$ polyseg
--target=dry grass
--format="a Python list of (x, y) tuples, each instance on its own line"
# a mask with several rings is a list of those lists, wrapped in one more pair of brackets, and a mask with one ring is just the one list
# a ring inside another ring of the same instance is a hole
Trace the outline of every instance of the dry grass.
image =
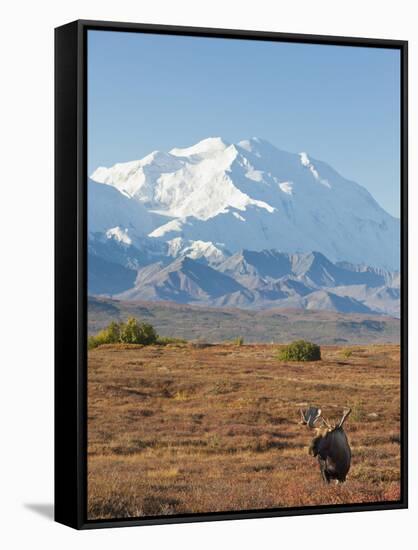
[[(88, 420), (89, 449), (88, 466), (88, 518), (131, 517), (188, 513), (399, 500), (400, 454), (399, 436), (400, 420), (399, 387), (400, 369), (399, 346), (379, 345), (343, 348), (335, 346), (321, 347), (323, 361), (312, 363), (282, 363), (277, 360), (277, 346), (265, 345), (223, 345), (206, 347), (194, 346), (105, 347), (89, 351)], [(320, 404), (327, 418), (336, 420), (348, 404), (354, 410), (345, 426), (353, 451), (352, 467), (345, 485), (323, 486), (316, 460), (306, 454), (311, 435), (307, 428), (299, 425), (298, 409), (308, 404)]]

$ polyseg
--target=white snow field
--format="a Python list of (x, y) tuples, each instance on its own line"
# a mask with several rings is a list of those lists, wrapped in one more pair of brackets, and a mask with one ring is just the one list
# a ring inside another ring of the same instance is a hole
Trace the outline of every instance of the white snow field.
[(236, 252), (243, 249), (256, 250), (274, 249), (291, 253), (319, 251), (333, 261), (345, 261), (393, 270), (399, 269), (400, 221), (384, 211), (364, 187), (346, 179), (325, 162), (311, 158), (305, 152), (298, 154), (282, 151), (263, 139), (255, 138), (230, 144), (218, 137), (205, 139), (190, 147), (173, 149), (169, 152), (154, 151), (142, 159), (95, 170), (91, 176), (89, 203), (89, 231), (113, 231), (112, 235), (125, 242), (127, 238), (132, 242), (145, 235), (167, 243), (170, 250), (183, 243), (191, 248), (192, 257)]

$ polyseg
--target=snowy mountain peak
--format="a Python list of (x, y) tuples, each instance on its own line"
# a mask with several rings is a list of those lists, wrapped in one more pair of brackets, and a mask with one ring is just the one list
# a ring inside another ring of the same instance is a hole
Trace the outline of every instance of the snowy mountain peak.
[(251, 137), (253, 138), (243, 140), (238, 142), (237, 146), (249, 152), (253, 152), (257, 150), (263, 149), (267, 150), (275, 147), (269, 142), (259, 137)]
[(173, 257), (187, 256), (187, 257), (198, 260), (204, 260), (213, 265), (215, 265), (225, 260), (229, 254), (224, 248), (222, 244), (221, 244), (197, 240), (198, 241), (187, 241), (179, 237), (177, 237), (167, 242), (168, 248), (167, 255)]
[(174, 161), (169, 153), (164, 152), (156, 150), (151, 153), (143, 158), (137, 168), (153, 164), (162, 168), (166, 168), (171, 169), (179, 165)]
[[(232, 253), (246, 247), (257, 251), (269, 248), (279, 249), (291, 253), (317, 250), (333, 261), (342, 261), (394, 269), (399, 268), (399, 221), (384, 211), (365, 188), (343, 177), (326, 163), (309, 157), (306, 152), (296, 154), (280, 150), (270, 143), (260, 138), (251, 138), (231, 145), (220, 137), (209, 137), (189, 147), (173, 149), (169, 152), (154, 151), (140, 160), (97, 169), (92, 176), (93, 180), (113, 187), (147, 211), (147, 235), (165, 243), (180, 237), (187, 242), (222, 243)], [(108, 211), (113, 223), (106, 228), (137, 226), (131, 220), (117, 219)], [(130, 230), (129, 237), (134, 240), (135, 234)]]
[(210, 137), (200, 141), (194, 145), (189, 147), (183, 148), (173, 148), (169, 153), (175, 156), (184, 157), (198, 155), (200, 156), (205, 155), (211, 155), (215, 153), (224, 151), (230, 144), (226, 142), (220, 137)]

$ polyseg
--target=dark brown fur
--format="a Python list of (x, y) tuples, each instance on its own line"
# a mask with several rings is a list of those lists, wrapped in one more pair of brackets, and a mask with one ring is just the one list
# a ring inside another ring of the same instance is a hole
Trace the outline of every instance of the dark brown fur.
[(340, 482), (345, 482), (347, 474), (350, 468), (351, 462), (351, 451), (347, 437), (342, 426), (330, 429), (326, 428), (321, 428), (317, 430), (317, 435), (313, 439), (309, 451), (313, 456), (317, 456), (323, 480), (327, 483), (334, 479)]

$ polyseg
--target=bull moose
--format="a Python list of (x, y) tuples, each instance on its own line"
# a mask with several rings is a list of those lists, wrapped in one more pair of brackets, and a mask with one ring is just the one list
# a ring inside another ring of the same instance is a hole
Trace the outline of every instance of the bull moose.
[(351, 412), (350, 408), (344, 410), (341, 420), (336, 425), (332, 426), (323, 418), (321, 409), (316, 407), (309, 407), (306, 411), (300, 410), (301, 416), (301, 423), (316, 431), (316, 434), (312, 441), (309, 449), (309, 453), (318, 459), (323, 480), (327, 483), (334, 479), (338, 482), (345, 482), (347, 474), (350, 468), (351, 460), (351, 449), (346, 435), (343, 428), (343, 424)]

